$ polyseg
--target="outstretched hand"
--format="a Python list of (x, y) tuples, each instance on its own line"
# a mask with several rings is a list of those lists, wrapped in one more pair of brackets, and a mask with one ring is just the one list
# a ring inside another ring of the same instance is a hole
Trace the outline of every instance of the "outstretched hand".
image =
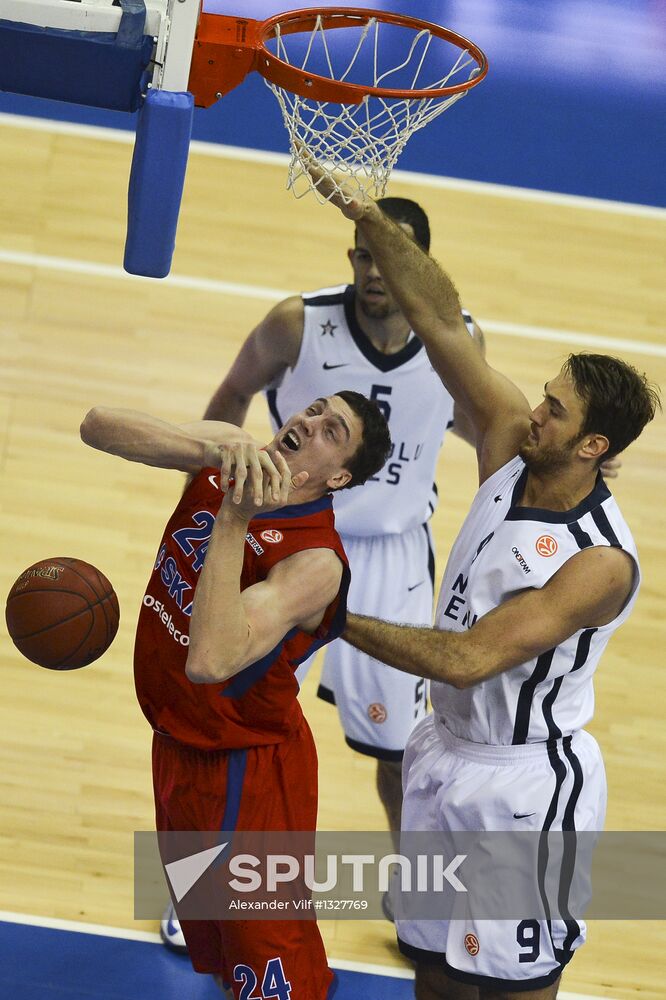
[(354, 222), (359, 221), (374, 203), (372, 200), (361, 194), (353, 193), (345, 188), (344, 184), (338, 184), (318, 163), (308, 148), (300, 142), (295, 142), (298, 159), (304, 171), (308, 173), (314, 185), (322, 197), (338, 208), (346, 218)]

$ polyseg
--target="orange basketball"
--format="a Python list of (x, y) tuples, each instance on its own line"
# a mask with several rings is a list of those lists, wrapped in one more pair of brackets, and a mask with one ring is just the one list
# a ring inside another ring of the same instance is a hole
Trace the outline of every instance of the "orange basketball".
[(108, 579), (92, 565), (76, 558), (55, 558), (39, 561), (21, 573), (8, 594), (5, 613), (8, 630), (14, 644), (24, 656), (33, 662), (48, 669), (67, 670), (80, 668), (99, 658), (111, 644), (117, 632), (120, 614), (117, 597)]

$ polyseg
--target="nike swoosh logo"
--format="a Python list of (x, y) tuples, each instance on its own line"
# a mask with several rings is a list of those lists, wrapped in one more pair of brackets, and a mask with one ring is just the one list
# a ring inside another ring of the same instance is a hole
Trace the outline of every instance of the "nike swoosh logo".
[(410, 592), (422, 585), (425, 581), (423, 580), (418, 583), (414, 585), (407, 588), (409, 593)]
[(527, 818), (535, 815), (537, 813), (533, 812), (529, 812), (531, 813), (524, 813), (526, 814), (518, 813), (514, 813), (513, 816), (514, 819), (518, 819)]
[(348, 363), (336, 364), (330, 364), (326, 362), (322, 366), (324, 370), (332, 370), (337, 368), (344, 367), (348, 366)]

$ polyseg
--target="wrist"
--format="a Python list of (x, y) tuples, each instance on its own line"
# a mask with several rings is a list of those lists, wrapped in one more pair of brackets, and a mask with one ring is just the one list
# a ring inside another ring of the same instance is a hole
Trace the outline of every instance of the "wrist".
[(234, 526), (238, 526), (246, 530), (252, 516), (252, 512), (247, 512), (233, 502), (230, 491), (225, 496), (217, 516), (217, 520), (224, 524)]

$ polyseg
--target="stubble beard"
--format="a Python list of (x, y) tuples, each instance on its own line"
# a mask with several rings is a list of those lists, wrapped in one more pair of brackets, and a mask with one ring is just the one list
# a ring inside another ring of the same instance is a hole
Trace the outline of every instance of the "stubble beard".
[(525, 464), (528, 471), (540, 474), (557, 472), (570, 464), (574, 448), (581, 439), (582, 435), (575, 435), (559, 446), (546, 446), (541, 448), (537, 445), (533, 445), (526, 442), (521, 447), (518, 454)]

